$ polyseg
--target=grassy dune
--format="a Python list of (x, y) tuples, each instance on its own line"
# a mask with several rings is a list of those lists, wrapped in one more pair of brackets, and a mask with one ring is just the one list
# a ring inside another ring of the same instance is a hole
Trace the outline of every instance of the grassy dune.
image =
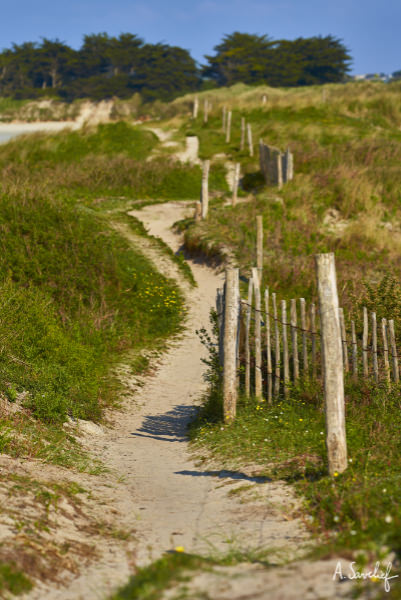
[[(255, 263), (256, 215), (263, 214), (265, 243), (264, 256), (264, 283), (281, 298), (300, 298), (317, 301), (314, 267), (314, 253), (335, 251), (340, 302), (348, 314), (360, 321), (362, 306), (395, 320), (398, 340), (401, 344), (401, 287), (399, 279), (401, 264), (401, 119), (400, 84), (385, 85), (369, 83), (288, 90), (251, 89), (243, 86), (208, 94), (215, 104), (208, 124), (175, 115), (182, 132), (190, 131), (199, 134), (201, 155), (206, 158), (222, 152), (242, 164), (244, 194), (248, 195), (247, 201), (234, 208), (213, 203), (207, 222), (198, 224), (188, 221), (182, 224), (188, 249), (214, 253), (223, 245), (230, 247), (245, 277)], [(202, 413), (193, 427), (192, 436), (200, 453), (203, 448), (226, 463), (239, 467), (252, 461), (262, 464), (266, 476), (285, 478), (296, 485), (314, 519), (308, 525), (320, 538), (325, 552), (345, 547), (365, 550), (373, 558), (390, 548), (398, 552), (400, 547), (401, 513), (399, 508), (401, 457), (399, 441), (401, 389), (395, 385), (390, 392), (384, 384), (346, 382), (346, 409), (349, 469), (333, 480), (327, 476), (322, 388), (305, 380), (291, 389), (290, 398), (270, 406), (241, 398), (237, 422), (231, 427), (222, 427), (220, 390), (216, 380), (216, 367), (212, 347), (210, 377), (212, 388)], [(295, 179), (280, 190), (264, 185), (259, 172), (257, 151), (254, 159), (239, 149), (241, 115), (252, 124), (254, 138), (282, 148), (290, 147), (295, 156)], [(227, 145), (221, 130), (221, 109), (224, 104), (233, 110), (232, 142)], [(182, 111), (190, 106), (190, 98), (175, 101)], [(266, 104), (260, 102), (264, 93), (268, 96)]]
[[(100, 420), (104, 406), (115, 402), (116, 383), (109, 369), (122, 354), (134, 350), (137, 355), (179, 329), (182, 313), (182, 298), (175, 284), (156, 272), (149, 262), (112, 228), (109, 210), (111, 197), (116, 219), (127, 202), (138, 194), (135, 181), (142, 180), (149, 194), (160, 184), (126, 167), (137, 165), (139, 170), (157, 171), (158, 167), (144, 161), (159, 142), (151, 132), (135, 129), (124, 123), (116, 123), (81, 132), (64, 132), (59, 135), (37, 135), (16, 140), (0, 147), (1, 192), (0, 201), (0, 392), (6, 400), (2, 407), (0, 442), (1, 451), (16, 456), (35, 456), (63, 464), (87, 464), (79, 449), (60, 427), (67, 417)], [(191, 179), (194, 175), (189, 168), (174, 165), (176, 172), (172, 174), (167, 166), (160, 166), (159, 180), (170, 178), (177, 188), (177, 172)], [(118, 172), (126, 173), (124, 186), (118, 179)], [(122, 189), (129, 192), (129, 197), (117, 199)], [(144, 360), (136, 359), (136, 368), (144, 366)], [(98, 202), (99, 189), (106, 193)], [(21, 410), (10, 410), (14, 402)]]

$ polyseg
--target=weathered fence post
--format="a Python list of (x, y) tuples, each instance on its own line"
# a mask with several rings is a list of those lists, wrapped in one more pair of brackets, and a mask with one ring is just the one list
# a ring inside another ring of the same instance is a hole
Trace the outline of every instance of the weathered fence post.
[(352, 350), (352, 368), (353, 376), (354, 380), (356, 380), (358, 376), (358, 369), (357, 348), (357, 341), (355, 327), (355, 323), (353, 319), (351, 322)]
[(373, 373), (375, 382), (378, 382), (379, 378), (378, 364), (377, 351), (377, 330), (376, 313), (372, 311), (371, 315), (372, 325), (372, 357)]
[(240, 163), (236, 163), (235, 165), (234, 176), (233, 186), (232, 201), (232, 206), (236, 206), (238, 198), (238, 191), (240, 176)]
[(247, 125), (247, 133), (249, 150), (249, 154), (252, 158), (254, 155), (253, 143), (252, 134), (252, 130), (251, 125), (249, 122)]
[(389, 354), (387, 334), (387, 320), (384, 318), (382, 318), (382, 334), (383, 348), (384, 364), (386, 380), (389, 385), (391, 380), (390, 373)]
[(267, 96), (264, 94), (262, 97), (262, 104), (266, 104), (267, 100)]
[(209, 176), (210, 164), (210, 160), (205, 160), (203, 163), (202, 181), (201, 194), (201, 201), (202, 209), (201, 213), (202, 219), (206, 219), (208, 214), (209, 196), (208, 188)]
[(226, 143), (229, 143), (231, 138), (231, 130), (232, 114), (232, 110), (228, 111), (227, 119), (226, 136)]
[(272, 293), (273, 314), (275, 330), (275, 369), (274, 392), (275, 396), (279, 395), (280, 383), (280, 341), (279, 332), (278, 315), (276, 299), (276, 294)]
[(363, 362), (363, 376), (367, 378), (369, 374), (368, 363), (368, 315), (367, 308), (363, 306), (363, 336), (362, 340)]
[(283, 350), (283, 368), (284, 390), (284, 395), (287, 396), (288, 394), (289, 370), (289, 356), (288, 347), (287, 324), (286, 305), (286, 301), (282, 299), (281, 303), (282, 319), (282, 328)]
[(344, 370), (347, 374), (349, 370), (348, 350), (347, 345), (345, 325), (344, 316), (344, 312), (342, 308), (339, 308), (339, 315), (341, 335), (342, 342), (343, 358), (343, 362)]
[(283, 179), (286, 183), (292, 180), (293, 178), (293, 174), (294, 170), (293, 165), (293, 155), (290, 150), (288, 147), (285, 153), (285, 172), (283, 175)]
[(199, 104), (199, 100), (197, 96), (196, 96), (193, 103), (193, 119), (196, 119), (198, 116)]
[(262, 281), (263, 269), (263, 216), (259, 214), (256, 218), (257, 239), (256, 248), (256, 257), (257, 269), (260, 283)]
[(236, 414), (237, 390), (237, 376), (236, 353), (239, 301), (239, 270), (231, 268), (226, 270), (226, 287), (225, 300), (224, 323), (224, 361), (223, 384), (223, 399), (224, 421), (228, 423), (234, 421)]
[(205, 99), (204, 102), (204, 123), (206, 124), (208, 121), (208, 116), (209, 104), (207, 99)]
[(242, 151), (244, 150), (245, 140), (245, 127), (246, 129), (245, 119), (243, 116), (241, 119), (241, 130), (240, 147), (240, 151)]
[(296, 300), (291, 298), (290, 309), (291, 337), (292, 339), (293, 361), (293, 379), (296, 380), (299, 378), (299, 362), (298, 351), (297, 328), (297, 319)]
[(265, 290), (265, 301), (266, 323), (266, 344), (267, 366), (267, 397), (268, 403), (272, 403), (272, 368), (271, 345), (271, 331), (270, 324), (269, 301), (269, 290), (267, 287)]
[(219, 362), (222, 369), (224, 365), (224, 346), (223, 348), (224, 340), (224, 319), (225, 297), (225, 285), (223, 289), (217, 289), (216, 298), (217, 324), (218, 322), (218, 340)]
[(261, 335), (261, 299), (260, 282), (257, 268), (252, 268), (252, 278), (254, 283), (255, 301), (255, 326), (254, 330), (255, 340), (255, 397), (260, 400), (262, 397), (262, 358)]
[(195, 207), (194, 218), (196, 222), (200, 221), (202, 217), (202, 205), (200, 201), (198, 201), (195, 203)]
[(278, 189), (281, 190), (282, 188), (283, 183), (282, 166), (282, 162), (281, 155), (279, 152), (276, 156), (276, 163), (277, 181)]
[(317, 378), (317, 367), (316, 358), (317, 354), (316, 341), (317, 332), (316, 331), (316, 310), (315, 305), (316, 304), (312, 303), (310, 309), (310, 314), (311, 336), (311, 347), (312, 353), (311, 357), (312, 373), (313, 378)]
[(344, 383), (342, 349), (337, 288), (334, 253), (315, 255), (316, 265), (321, 325), (321, 338), (326, 424), (326, 442), (328, 457), (329, 474), (333, 475), (344, 471), (347, 467), (347, 454), (344, 401)]
[(392, 356), (393, 378), (394, 382), (399, 382), (399, 370), (397, 353), (395, 337), (394, 324), (394, 320), (388, 320), (389, 331), (389, 335), (391, 351)]
[(308, 352), (307, 345), (306, 322), (306, 306), (304, 298), (300, 298), (300, 310), (301, 318), (302, 340), (302, 364), (304, 372), (307, 376), (308, 372)]
[(250, 397), (250, 360), (251, 356), (250, 351), (250, 330), (252, 309), (253, 287), (253, 279), (250, 277), (248, 285), (248, 297), (246, 314), (245, 331), (245, 393), (246, 397)]

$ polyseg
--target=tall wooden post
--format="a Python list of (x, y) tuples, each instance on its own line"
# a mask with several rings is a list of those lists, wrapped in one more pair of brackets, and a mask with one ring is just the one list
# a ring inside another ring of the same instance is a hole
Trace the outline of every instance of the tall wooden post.
[(196, 119), (198, 116), (199, 104), (199, 100), (197, 96), (196, 96), (193, 103), (193, 119)]
[(280, 355), (280, 340), (278, 319), (278, 315), (276, 298), (276, 294), (272, 293), (273, 314), (275, 331), (275, 369), (274, 392), (275, 396), (278, 396), (280, 387), (280, 362), (281, 364)]
[(293, 377), (296, 381), (299, 377), (299, 362), (298, 351), (297, 328), (297, 319), (296, 300), (291, 298), (290, 309), (291, 337), (292, 339), (293, 363)]
[(315, 304), (311, 302), (310, 313), (311, 339), (311, 348), (312, 352), (311, 357), (312, 373), (312, 377), (316, 379), (317, 375), (317, 360), (316, 362), (317, 354), (317, 350), (316, 339), (317, 335), (316, 328), (316, 311)]
[(226, 136), (226, 143), (229, 143), (231, 138), (231, 130), (232, 114), (232, 110), (228, 111), (227, 119)]
[(307, 346), (306, 319), (306, 304), (304, 298), (300, 298), (300, 310), (301, 318), (302, 340), (302, 364), (305, 376), (308, 375), (308, 350)]
[(260, 283), (262, 281), (263, 269), (263, 216), (259, 214), (256, 218), (257, 239), (256, 250), (256, 261), (258, 274)]
[(271, 345), (271, 331), (270, 322), (269, 299), (269, 290), (267, 287), (265, 290), (265, 300), (266, 322), (266, 344), (267, 366), (267, 397), (268, 403), (272, 403), (272, 368)]
[(394, 382), (399, 383), (399, 371), (397, 351), (395, 337), (394, 320), (388, 320), (389, 332), (389, 337), (392, 357), (393, 377)]
[(246, 126), (245, 119), (243, 116), (241, 119), (241, 130), (240, 147), (240, 151), (242, 151), (244, 150), (245, 140), (245, 130)]
[(257, 268), (252, 268), (252, 278), (254, 283), (255, 301), (255, 326), (254, 330), (255, 340), (255, 397), (260, 400), (263, 396), (262, 391), (262, 358), (261, 335), (261, 299), (260, 282)]
[(369, 373), (368, 364), (368, 315), (367, 308), (363, 306), (363, 334), (362, 345), (363, 367), (363, 373), (364, 377), (368, 377)]
[(284, 390), (284, 395), (287, 396), (288, 394), (289, 370), (289, 358), (288, 345), (287, 324), (286, 301), (284, 300), (281, 301), (282, 321), (282, 328), (283, 350), (283, 368)]
[(250, 366), (251, 362), (250, 343), (250, 331), (252, 310), (253, 288), (253, 279), (251, 277), (248, 284), (248, 298), (246, 314), (245, 327), (245, 393), (246, 397), (250, 397)]
[(204, 102), (204, 123), (206, 124), (208, 122), (208, 118), (209, 104), (207, 99), (205, 99)]
[(222, 289), (217, 289), (216, 298), (216, 305), (218, 328), (218, 339), (219, 361), (220, 367), (223, 368), (224, 364), (224, 320), (225, 298), (225, 287)]
[(343, 357), (343, 362), (344, 370), (347, 374), (349, 372), (349, 368), (348, 351), (347, 345), (345, 325), (344, 314), (343, 308), (339, 308), (339, 312), (340, 328), (342, 341)]
[(382, 318), (382, 330), (383, 352), (384, 362), (385, 376), (388, 385), (391, 380), (390, 374), (389, 351), (388, 347), (387, 324), (387, 320), (384, 318)]
[(376, 313), (372, 311), (371, 315), (372, 325), (372, 359), (373, 373), (375, 382), (378, 382), (379, 378), (378, 366), (377, 347), (377, 326)]
[(208, 214), (209, 196), (208, 186), (209, 180), (210, 160), (205, 160), (203, 163), (202, 181), (201, 196), (201, 201), (202, 209), (201, 213), (202, 219), (206, 219)]
[(326, 429), (326, 442), (328, 457), (329, 474), (333, 475), (344, 471), (347, 467), (347, 453), (345, 421), (343, 363), (337, 287), (334, 253), (315, 255), (317, 276), (321, 326), (321, 340), (324, 386)]
[(357, 340), (356, 336), (355, 323), (353, 319), (351, 322), (352, 350), (352, 368), (353, 376), (354, 380), (357, 380), (358, 374), (358, 367), (357, 346)]
[(248, 148), (249, 146), (249, 154), (252, 158), (254, 156), (254, 152), (252, 134), (252, 130), (251, 125), (249, 122), (247, 125), (247, 126)]
[(224, 325), (224, 362), (223, 385), (223, 400), (224, 420), (228, 423), (232, 422), (235, 418), (236, 414), (237, 392), (236, 348), (237, 338), (238, 317), (239, 305), (239, 270), (231, 268), (226, 270), (226, 287), (225, 302)]
[(196, 222), (199, 222), (201, 220), (202, 216), (202, 205), (200, 201), (197, 201), (195, 204), (194, 218)]
[(232, 206), (236, 206), (238, 198), (238, 191), (240, 176), (240, 163), (236, 163), (235, 165), (234, 176), (233, 187), (232, 202)]
[(282, 158), (281, 153), (277, 153), (276, 156), (276, 173), (278, 189), (281, 190), (282, 188), (283, 183), (282, 164)]

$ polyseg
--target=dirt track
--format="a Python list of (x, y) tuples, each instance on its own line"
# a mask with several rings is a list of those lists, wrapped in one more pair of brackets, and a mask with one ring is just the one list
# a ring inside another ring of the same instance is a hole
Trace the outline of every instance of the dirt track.
[[(199, 466), (190, 454), (186, 437), (186, 428), (205, 389), (203, 377), (204, 364), (200, 361), (205, 352), (194, 330), (208, 324), (209, 310), (214, 303), (216, 288), (222, 284), (222, 276), (205, 265), (190, 261), (198, 287), (193, 289), (185, 282), (176, 266), (149, 240), (134, 237), (129, 229), (121, 226), (120, 231), (135, 244), (142, 244), (144, 252), (163, 273), (178, 280), (185, 293), (189, 310), (185, 333), (174, 341), (158, 363), (154, 373), (138, 385), (136, 380), (130, 383), (136, 390), (134, 403), (127, 405), (125, 411), (114, 415), (114, 426), (99, 435), (88, 436), (94, 453), (111, 469), (109, 498), (105, 500), (104, 512), (116, 508), (124, 517), (123, 527), (135, 529), (134, 555), (130, 562), (121, 549), (98, 548), (101, 556), (98, 561), (69, 583), (68, 588), (40, 590), (30, 595), (29, 599), (52, 600), (92, 600), (106, 599), (111, 591), (126, 581), (129, 570), (133, 565), (145, 565), (178, 546), (184, 547), (185, 551), (208, 555), (235, 549), (247, 550), (271, 548), (270, 557), (278, 557), (274, 550), (279, 550), (288, 557), (294, 557), (309, 538), (300, 520), (292, 518), (291, 513), (296, 502), (290, 488), (283, 483), (265, 481), (240, 471), (232, 472)], [(192, 598), (209, 597), (215, 600), (247, 598), (281, 600), (300, 598), (338, 598), (339, 587), (331, 581), (335, 564), (333, 560), (328, 562), (304, 563), (268, 570), (256, 565), (245, 565), (199, 576), (194, 581)], [(183, 202), (149, 206), (131, 213), (143, 222), (151, 234), (159, 236), (176, 251), (181, 240), (171, 230), (171, 224), (186, 215), (188, 209)], [(252, 486), (244, 495), (228, 493), (245, 484)]]

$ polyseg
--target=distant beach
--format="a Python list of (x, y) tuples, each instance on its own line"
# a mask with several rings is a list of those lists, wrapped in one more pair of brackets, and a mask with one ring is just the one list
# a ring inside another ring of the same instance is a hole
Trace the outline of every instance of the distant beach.
[(60, 122), (56, 121), (48, 122), (40, 122), (22, 123), (24, 122), (16, 123), (0, 123), (0, 143), (4, 143), (20, 135), (38, 132), (56, 132), (66, 128), (77, 128), (77, 123), (72, 121), (62, 121)]

